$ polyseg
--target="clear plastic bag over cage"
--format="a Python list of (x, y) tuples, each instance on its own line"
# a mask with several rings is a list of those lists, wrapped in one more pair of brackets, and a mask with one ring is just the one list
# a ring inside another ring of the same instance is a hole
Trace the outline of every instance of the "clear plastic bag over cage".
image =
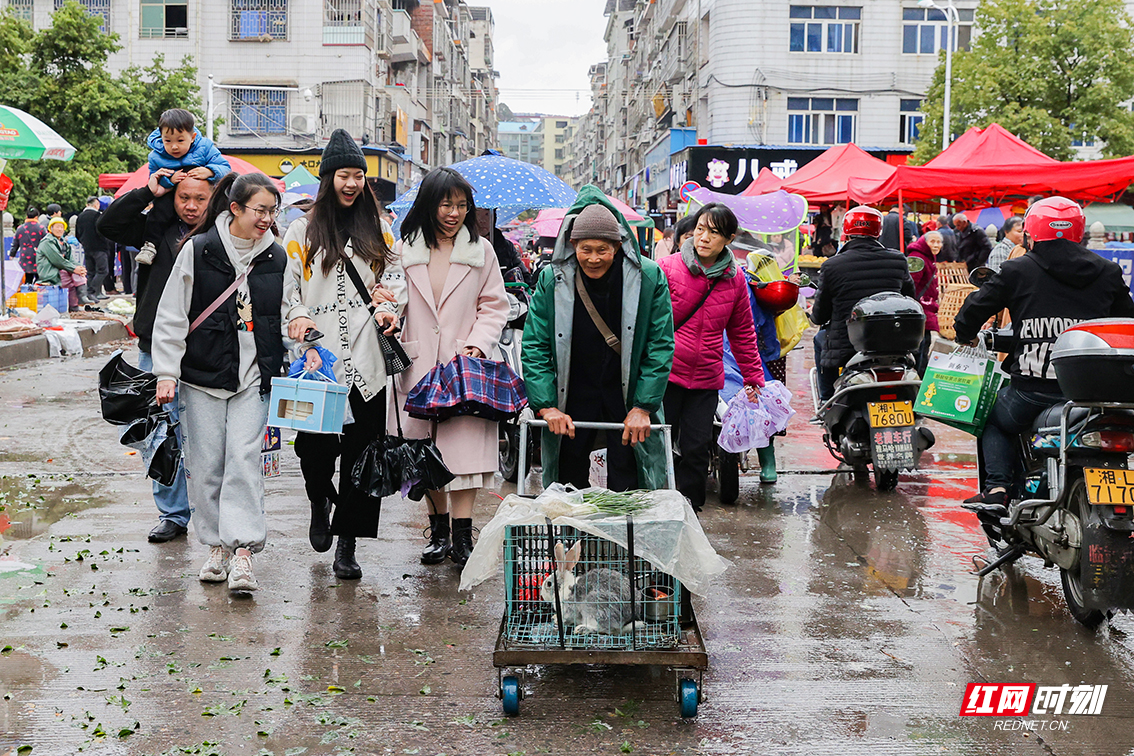
[[(503, 640), (508, 648), (624, 649), (675, 648), (680, 640), (680, 614), (683, 589), (679, 581), (635, 555), (632, 568), (627, 548), (568, 526), (552, 526), (550, 539), (547, 525), (520, 525), (506, 527), (504, 552), (505, 610)], [(552, 550), (556, 542), (578, 550), (578, 562), (558, 584), (551, 577), (556, 568)], [(560, 592), (559, 615), (554, 600), (556, 586)], [(562, 616), (562, 636), (558, 617)]]

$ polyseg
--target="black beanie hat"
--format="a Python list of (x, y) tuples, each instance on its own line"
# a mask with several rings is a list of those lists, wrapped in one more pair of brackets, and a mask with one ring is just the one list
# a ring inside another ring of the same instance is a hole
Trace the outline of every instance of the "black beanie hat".
[(322, 153), (318, 176), (321, 178), (342, 168), (357, 168), (365, 172), (368, 168), (364, 153), (345, 129), (335, 129)]

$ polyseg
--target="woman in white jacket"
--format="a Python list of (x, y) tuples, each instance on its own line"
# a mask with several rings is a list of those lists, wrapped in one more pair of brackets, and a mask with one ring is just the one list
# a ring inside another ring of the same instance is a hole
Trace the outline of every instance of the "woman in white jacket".
[[(406, 278), (391, 250), (393, 235), (382, 221), (376, 196), (366, 181), (366, 160), (361, 150), (344, 129), (333, 132), (320, 162), (320, 187), (316, 201), (306, 216), (290, 225), (284, 240), (290, 265), (285, 286), (289, 336), (299, 343), (310, 328), (325, 334), (318, 343), (335, 355), (334, 372), (338, 382), (348, 387), (351, 416), (341, 435), (332, 436), (300, 432), (295, 441), (312, 513), (309, 537), (312, 547), (321, 553), (330, 549), (333, 534), (339, 536), (332, 570), (339, 579), (360, 579), (362, 573), (355, 556), (357, 537), (377, 538), (381, 502), (354, 487), (350, 473), (365, 448), (385, 432), (387, 374), (375, 326), (392, 335), (406, 302)], [(321, 363), (315, 349), (301, 345), (308, 369), (315, 370)], [(346, 266), (351, 266), (368, 293), (364, 299)], [(337, 491), (333, 479), (337, 460), (340, 475)], [(378, 305), (372, 321), (369, 304)]]
[(280, 192), (266, 175), (230, 173), (217, 182), (204, 219), (183, 243), (163, 292), (153, 328), (152, 353), (159, 405), (172, 401), (180, 380), (180, 415), (185, 469), (190, 499), (195, 507), (193, 521), (200, 542), (210, 547), (210, 554), (198, 577), (204, 582), (227, 582), (231, 591), (248, 591), (259, 587), (252, 571), (252, 554), (263, 549), (267, 535), (260, 456), (267, 416), (271, 378), (280, 372), (285, 351), (281, 322), (286, 255), (271, 232), (280, 206)]

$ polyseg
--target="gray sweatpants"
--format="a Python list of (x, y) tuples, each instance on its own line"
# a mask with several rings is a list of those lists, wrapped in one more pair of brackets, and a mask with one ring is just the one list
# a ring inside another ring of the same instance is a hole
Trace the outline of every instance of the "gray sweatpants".
[(264, 547), (267, 534), (262, 473), (261, 452), (268, 410), (268, 398), (260, 396), (258, 384), (227, 399), (220, 399), (182, 382), (180, 386), (182, 435), (184, 447), (184, 463), (194, 527), (199, 541), (206, 546), (224, 546), (230, 553), (239, 547), (258, 552)]

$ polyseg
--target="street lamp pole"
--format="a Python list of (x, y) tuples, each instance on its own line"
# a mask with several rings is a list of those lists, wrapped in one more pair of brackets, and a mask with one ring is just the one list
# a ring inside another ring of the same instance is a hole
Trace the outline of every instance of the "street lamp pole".
[(206, 126), (207, 138), (213, 142), (214, 104), (214, 78), (213, 74), (209, 74), (207, 78), (207, 107)]
[[(942, 151), (948, 148), (951, 140), (950, 118), (951, 114), (952, 56), (956, 46), (956, 39), (959, 26), (959, 13), (955, 7), (952, 0), (947, 0), (947, 5), (943, 8), (932, 0), (919, 0), (918, 5), (923, 8), (933, 8), (940, 11), (946, 16), (948, 37), (946, 48), (946, 64), (943, 109), (942, 140)], [(946, 214), (947, 204), (943, 197), (941, 204), (941, 214)]]

